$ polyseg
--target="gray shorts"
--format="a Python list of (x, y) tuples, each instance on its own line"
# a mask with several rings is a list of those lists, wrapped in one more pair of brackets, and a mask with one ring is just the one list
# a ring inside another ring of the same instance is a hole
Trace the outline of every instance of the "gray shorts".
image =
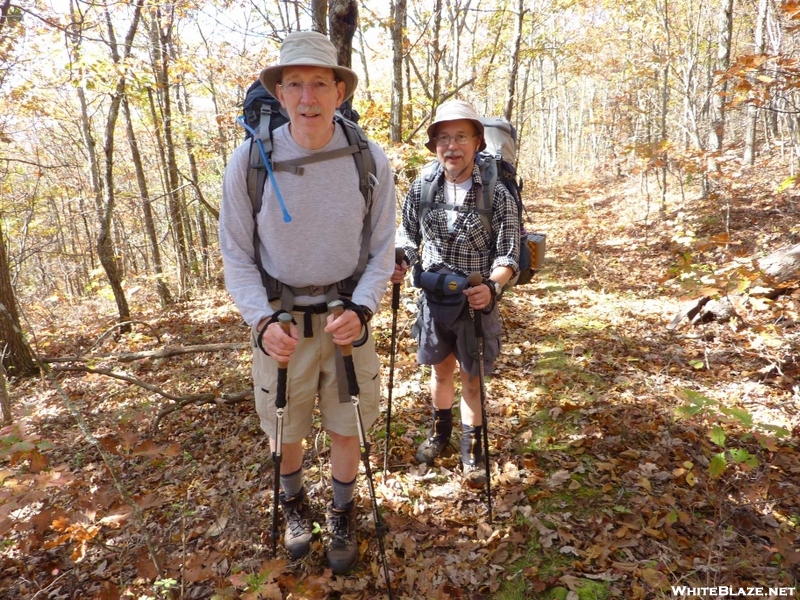
[[(422, 293), (419, 300), (419, 313), (412, 332), (418, 343), (417, 362), (424, 365), (436, 365), (453, 353), (462, 369), (474, 376), (479, 375), (477, 342), (474, 332), (474, 326), (468, 309), (465, 317), (451, 324), (444, 324), (434, 321), (431, 316), (426, 295)], [(483, 334), (483, 352), (484, 374), (489, 375), (494, 371), (494, 363), (500, 351), (500, 342), (501, 326), (497, 303), (489, 314), (481, 314)]]
[[(303, 312), (292, 312), (298, 324), (300, 336), (296, 350), (288, 366), (287, 379), (287, 401), (283, 422), (283, 440), (288, 443), (301, 441), (311, 432), (313, 421), (313, 412), (318, 401), (322, 426), (326, 430), (346, 436), (358, 436), (356, 416), (345, 382), (340, 387), (336, 364), (338, 352), (330, 334), (324, 332), (327, 314), (312, 314), (313, 338), (303, 337)], [(359, 404), (363, 428), (366, 432), (378, 418), (380, 393), (379, 360), (375, 349), (374, 340), (370, 330), (365, 344), (353, 350), (353, 358), (359, 389)], [(261, 427), (272, 439), (276, 439), (277, 362), (262, 352), (253, 342), (253, 376), (256, 407)]]

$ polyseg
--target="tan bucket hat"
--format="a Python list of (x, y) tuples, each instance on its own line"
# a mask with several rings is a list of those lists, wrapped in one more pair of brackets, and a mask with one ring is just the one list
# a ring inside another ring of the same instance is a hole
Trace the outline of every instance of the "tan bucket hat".
[(474, 125), (477, 133), (481, 135), (481, 144), (477, 151), (481, 151), (486, 148), (486, 144), (483, 138), (484, 128), (479, 116), (472, 105), (466, 101), (456, 100), (451, 100), (440, 105), (437, 109), (436, 116), (433, 122), (427, 129), (428, 141), (424, 144), (432, 153), (436, 153), (436, 145), (433, 137), (438, 124), (448, 121), (462, 120), (463, 119), (470, 120)]
[(345, 83), (345, 89), (344, 102), (352, 97), (358, 84), (358, 75), (350, 69), (338, 65), (335, 47), (327, 37), (317, 32), (294, 32), (286, 36), (280, 50), (280, 58), (278, 64), (264, 68), (260, 74), (260, 80), (262, 84), (269, 93), (276, 97), (276, 87), (281, 78), (282, 69), (289, 66), (308, 66), (334, 69), (337, 78)]

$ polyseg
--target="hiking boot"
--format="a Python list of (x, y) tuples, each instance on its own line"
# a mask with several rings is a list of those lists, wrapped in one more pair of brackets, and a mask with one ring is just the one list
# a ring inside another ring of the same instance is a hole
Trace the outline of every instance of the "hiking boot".
[(462, 470), (467, 483), (471, 487), (481, 487), (485, 486), (487, 481), (485, 464), (481, 458), (480, 462), (473, 464), (462, 462)]
[(329, 540), (326, 550), (326, 558), (334, 574), (344, 574), (352, 570), (359, 557), (356, 530), (356, 520), (355, 501), (351, 500), (346, 507), (339, 509), (329, 504), (327, 510), (327, 521), (329, 536)]
[(309, 552), (313, 538), (312, 525), (306, 500), (305, 490), (301, 489), (300, 493), (288, 499), (282, 491), (279, 498), (286, 527), (284, 535), (284, 545), (289, 552), (293, 560), (303, 557)]
[(427, 439), (422, 442), (418, 448), (416, 455), (416, 459), (420, 465), (424, 463), (429, 466), (433, 465), (435, 460), (442, 452), (449, 442), (452, 431), (452, 409), (434, 409), (433, 423)]
[(440, 455), (449, 442), (449, 436), (445, 438), (437, 436), (438, 437), (427, 437), (419, 446), (416, 455), (416, 459), (420, 465), (424, 463), (431, 467), (434, 463), (434, 460)]
[(482, 425), (474, 426), (463, 424), (462, 427), (461, 450), (461, 460), (464, 475), (469, 485), (479, 487), (486, 484), (486, 469), (481, 447)]

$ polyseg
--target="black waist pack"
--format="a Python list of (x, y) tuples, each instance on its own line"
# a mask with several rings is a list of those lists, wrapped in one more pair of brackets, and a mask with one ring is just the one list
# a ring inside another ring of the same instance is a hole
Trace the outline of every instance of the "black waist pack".
[(433, 320), (443, 324), (451, 324), (462, 318), (467, 304), (466, 297), (463, 293), (468, 284), (467, 278), (457, 274), (449, 274), (423, 271), (418, 263), (413, 270), (412, 281), (415, 287), (422, 288)]

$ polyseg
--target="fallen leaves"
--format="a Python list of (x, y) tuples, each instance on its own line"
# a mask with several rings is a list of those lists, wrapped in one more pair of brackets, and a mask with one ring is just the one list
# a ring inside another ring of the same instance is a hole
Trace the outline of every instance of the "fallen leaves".
[[(395, 374), (390, 474), (381, 472), (383, 419), (377, 422), (371, 453), (379, 507), (388, 529), (384, 545), (397, 597), (459, 599), (499, 596), (506, 587), (520, 582), (526, 598), (544, 598), (556, 589), (572, 600), (593, 590), (626, 599), (658, 597), (671, 583), (713, 576), (790, 583), (800, 561), (796, 515), (800, 509), (800, 468), (796, 442), (778, 441), (764, 428), (747, 437), (741, 425), (709, 422), (697, 414), (678, 420), (673, 408), (704, 396), (718, 403), (733, 424), (750, 415), (761, 423), (792, 410), (791, 388), (778, 374), (796, 367), (796, 361), (763, 359), (781, 350), (775, 327), (751, 334), (711, 325), (704, 334), (682, 336), (663, 329), (676, 298), (650, 282), (673, 259), (656, 251), (658, 242), (626, 244), (624, 226), (613, 234), (622, 242), (596, 250), (598, 230), (617, 220), (613, 203), (580, 223), (564, 221), (560, 204), (545, 208), (552, 229), (551, 270), (503, 299), (504, 350), (488, 389), (494, 522), (486, 523), (485, 491), (461, 486), (457, 450), (430, 468), (416, 466), (413, 451), (429, 426), (429, 370), (418, 368), (408, 330), (415, 316), (411, 290), (405, 290)], [(363, 474), (359, 475), (361, 567), (353, 576), (335, 576), (325, 567), (323, 543), (316, 541), (308, 558), (292, 563), (270, 556), (272, 462), (252, 404), (183, 407), (153, 436), (151, 398), (97, 373), (62, 374), (65, 384), (91, 421), (103, 448), (112, 455), (147, 526), (134, 528), (133, 510), (115, 492), (97, 452), (81, 439), (48, 391), (30, 384), (24, 391), (37, 402), (23, 426), (0, 430), (0, 531), (8, 545), (2, 556), (1, 591), (19, 592), (23, 575), (42, 589), (57, 578), (77, 596), (112, 597), (117, 584), (127, 594), (149, 595), (160, 576), (183, 582), (188, 597), (365, 599), (384, 596), (385, 585)], [(250, 380), (248, 352), (230, 350), (198, 357), (164, 356), (130, 364), (125, 368), (160, 385), (195, 391), (247, 388)], [(208, 297), (168, 313), (151, 312), (164, 338), (200, 344), (222, 336), (228, 341), (246, 340), (247, 332), (226, 297)], [(316, 426), (305, 465), (316, 522), (324, 529), (324, 504), (329, 494), (329, 451)], [(159, 352), (153, 337), (120, 338), (118, 352)], [(380, 356), (388, 357), (387, 310), (374, 317)], [(736, 309), (769, 316), (791, 301), (783, 297), (770, 304)], [(154, 543), (161, 574), (145, 546), (145, 535)], [(725, 449), (725, 470), (717, 456)]]

